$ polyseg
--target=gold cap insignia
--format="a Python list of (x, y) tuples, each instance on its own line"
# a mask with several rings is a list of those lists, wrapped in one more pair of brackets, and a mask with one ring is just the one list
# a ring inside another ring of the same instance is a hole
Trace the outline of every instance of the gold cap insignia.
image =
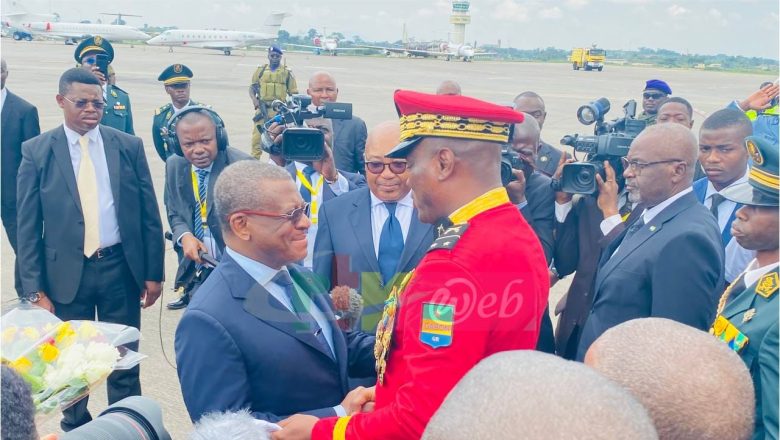
[(765, 298), (769, 298), (777, 291), (780, 284), (780, 277), (777, 272), (773, 272), (765, 275), (760, 278), (756, 286), (756, 293), (761, 296)]
[(103, 38), (100, 36), (95, 36), (94, 39), (94, 43), (99, 46), (102, 45)]
[(175, 64), (173, 67), (174, 72), (177, 73), (181, 73), (182, 71), (182, 65), (180, 64)]
[(763, 165), (764, 161), (763, 157), (760, 151), (757, 147), (753, 140), (748, 139), (746, 142), (746, 146), (747, 150), (753, 161), (757, 165)]

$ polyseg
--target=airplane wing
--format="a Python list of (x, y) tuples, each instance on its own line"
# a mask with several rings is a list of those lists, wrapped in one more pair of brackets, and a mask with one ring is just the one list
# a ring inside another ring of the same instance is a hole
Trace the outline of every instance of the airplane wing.
[(244, 43), (237, 41), (226, 40), (222, 41), (204, 42), (196, 43), (192, 43), (186, 44), (195, 47), (197, 47), (220, 50), (231, 49), (244, 46)]
[(497, 53), (489, 52), (477, 52), (472, 56), (476, 57), (483, 56), (494, 56), (498, 55)]
[(284, 46), (293, 47), (303, 48), (310, 49), (322, 49), (321, 47), (308, 45), (296, 44), (285, 43)]
[(388, 52), (402, 54), (410, 53), (413, 51), (409, 51), (404, 48), (390, 47), (372, 46), (366, 45), (359, 45), (355, 48), (362, 48), (378, 50)]

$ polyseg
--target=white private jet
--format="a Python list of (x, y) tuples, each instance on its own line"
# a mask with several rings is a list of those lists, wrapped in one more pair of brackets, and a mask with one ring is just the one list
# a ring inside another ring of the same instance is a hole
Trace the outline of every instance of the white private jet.
[(230, 55), (233, 48), (251, 46), (269, 42), (276, 39), (282, 22), (289, 14), (282, 12), (272, 12), (266, 19), (261, 32), (228, 31), (222, 30), (192, 30), (178, 29), (168, 30), (147, 41), (148, 45), (169, 46), (172, 52), (174, 46), (214, 49), (223, 51), (225, 55)]
[(92, 36), (99, 35), (112, 42), (128, 40), (148, 40), (150, 36), (134, 27), (123, 25), (100, 24), (84, 23), (38, 21), (34, 22), (21, 23), (21, 28), (35, 35), (65, 39), (66, 44), (72, 44), (82, 39)]
[(338, 47), (339, 41), (337, 38), (330, 37), (326, 38), (322, 36), (317, 36), (312, 39), (312, 45), (290, 44), (286, 44), (286, 46), (312, 49), (315, 54), (319, 55), (325, 52), (335, 57), (339, 51), (359, 50), (361, 48), (342, 48)]
[(461, 59), (465, 62), (470, 62), (475, 57), (496, 55), (494, 53), (484, 52), (477, 52), (471, 45), (465, 44), (450, 43), (446, 42), (424, 46), (414, 45), (407, 45), (404, 47), (358, 46), (361, 47), (383, 51), (388, 56), (393, 53), (400, 54), (410, 57), (442, 57), (449, 61), (452, 59)]

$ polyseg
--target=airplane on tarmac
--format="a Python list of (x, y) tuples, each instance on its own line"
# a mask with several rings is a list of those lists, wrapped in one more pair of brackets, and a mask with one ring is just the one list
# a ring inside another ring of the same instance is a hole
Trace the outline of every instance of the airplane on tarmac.
[(359, 50), (359, 48), (342, 48), (338, 47), (339, 39), (331, 37), (315, 36), (312, 40), (312, 45), (290, 44), (286, 44), (286, 46), (312, 49), (315, 54), (319, 55), (324, 52), (333, 56), (337, 55), (338, 51), (342, 51)]
[(388, 56), (394, 53), (404, 55), (408, 57), (442, 57), (449, 61), (452, 59), (461, 59), (465, 62), (471, 62), (474, 57), (487, 56), (495, 55), (495, 53), (485, 52), (477, 52), (471, 45), (446, 42), (423, 45), (407, 44), (403, 47), (359, 46), (358, 47), (378, 50), (382, 51)]
[(251, 46), (269, 42), (276, 39), (282, 22), (289, 14), (282, 12), (272, 12), (265, 20), (262, 32), (229, 31), (223, 30), (190, 30), (178, 29), (166, 30), (156, 37), (149, 39), (146, 43), (150, 45), (168, 46), (172, 52), (174, 47), (190, 47), (220, 50), (226, 55), (230, 55), (233, 48)]

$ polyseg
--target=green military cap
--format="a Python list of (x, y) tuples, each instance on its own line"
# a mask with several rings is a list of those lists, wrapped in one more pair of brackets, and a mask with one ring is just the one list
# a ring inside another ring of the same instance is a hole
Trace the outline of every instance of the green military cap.
[(182, 64), (173, 64), (165, 69), (158, 77), (158, 81), (162, 81), (165, 86), (182, 83), (189, 82), (193, 75), (191, 69)]
[(751, 164), (747, 182), (725, 189), (722, 194), (725, 198), (740, 204), (758, 206), (776, 207), (780, 205), (778, 201), (780, 192), (779, 163), (780, 157), (778, 145), (767, 139), (759, 136), (751, 136), (746, 139), (746, 147), (751, 158)]
[(108, 40), (98, 35), (84, 39), (77, 47), (74, 53), (74, 57), (77, 63), (81, 64), (82, 58), (86, 55), (94, 52), (103, 53), (108, 56), (108, 62), (111, 63), (114, 57), (114, 49)]

